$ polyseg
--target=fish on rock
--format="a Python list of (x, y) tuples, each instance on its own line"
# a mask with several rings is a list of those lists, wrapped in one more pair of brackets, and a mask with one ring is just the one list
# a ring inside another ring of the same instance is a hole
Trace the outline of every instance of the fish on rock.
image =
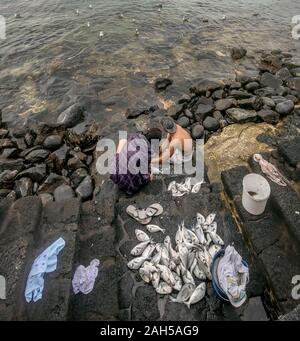
[(144, 242), (142, 242), (134, 247), (131, 251), (131, 255), (136, 256), (140, 256), (144, 251), (150, 242), (150, 240)]
[(137, 229), (136, 228), (135, 233), (136, 237), (138, 241), (143, 242), (150, 240), (150, 238), (144, 231)]
[(188, 302), (184, 302), (190, 310), (190, 306), (193, 304), (197, 303), (203, 299), (205, 295), (206, 290), (206, 286), (205, 282), (202, 282), (194, 291), (191, 296)]
[(224, 242), (220, 236), (215, 233), (209, 232), (209, 234), (214, 244), (216, 244), (222, 246), (224, 245)]
[(155, 249), (155, 245), (153, 244), (150, 244), (150, 246), (149, 244), (143, 252), (142, 255), (144, 257), (151, 257)]
[(183, 285), (182, 289), (181, 289), (176, 298), (172, 297), (170, 297), (171, 302), (182, 303), (188, 301), (193, 293), (195, 289), (195, 287), (193, 284), (189, 283), (184, 285)]
[(156, 266), (160, 271), (160, 275), (163, 281), (164, 281), (172, 287), (175, 285), (175, 280), (171, 270), (167, 267), (163, 265), (157, 264)]
[(163, 295), (170, 294), (172, 291), (172, 287), (168, 285), (168, 284), (164, 282), (160, 282), (156, 289), (156, 292), (159, 294)]
[(160, 273), (158, 272), (153, 272), (152, 275), (152, 284), (155, 289), (158, 287), (160, 280)]
[(137, 257), (139, 258), (135, 258), (131, 260), (131, 261), (127, 263), (127, 267), (132, 270), (136, 270), (140, 268), (147, 258), (145, 257)]
[(150, 224), (146, 226), (147, 230), (151, 233), (153, 233), (160, 232), (165, 233), (165, 229), (162, 228), (157, 225), (152, 225)]

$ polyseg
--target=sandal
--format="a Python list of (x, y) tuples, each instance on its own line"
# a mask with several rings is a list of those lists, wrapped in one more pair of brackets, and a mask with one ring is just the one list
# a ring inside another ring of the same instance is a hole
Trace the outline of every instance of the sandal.
[(144, 225), (145, 225), (150, 223), (152, 218), (148, 216), (147, 215), (146, 210), (140, 210), (135, 207), (136, 206), (130, 205), (129, 205), (126, 210), (127, 214), (138, 222)]

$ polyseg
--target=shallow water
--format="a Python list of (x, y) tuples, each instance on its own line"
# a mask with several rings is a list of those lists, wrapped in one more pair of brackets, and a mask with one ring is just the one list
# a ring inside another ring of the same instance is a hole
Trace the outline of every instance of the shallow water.
[[(0, 104), (5, 120), (13, 120), (17, 115), (24, 118), (35, 116), (48, 121), (54, 121), (61, 110), (77, 100), (83, 102), (93, 117), (104, 125), (122, 120), (125, 109), (139, 105), (151, 105), (157, 103), (162, 106), (168, 100), (174, 100), (188, 89), (193, 80), (203, 77), (233, 78), (235, 69), (251, 71), (255, 69), (259, 50), (283, 49), (299, 56), (300, 42), (292, 39), (292, 17), (300, 13), (300, 2), (292, 0), (213, 0), (200, 1), (170, 0), (157, 1), (143, 0), (36, 0), (0, 0), (0, 14), (4, 15), (7, 21), (6, 40), (0, 41)], [(169, 77), (175, 81), (165, 94), (156, 94), (153, 89), (153, 80), (158, 77)], [(242, 61), (233, 63), (229, 55), (229, 48), (236, 45), (242, 45), (248, 49), (248, 57)], [(161, 12), (157, 11), (159, 2), (163, 4)], [(183, 23), (183, 16), (188, 17), (190, 21)], [(15, 18), (14, 13), (20, 13), (22, 18)], [(137, 28), (140, 32), (139, 36), (134, 35)], [(98, 37), (101, 30), (104, 34), (103, 38)], [(124, 18), (118, 17), (123, 12)]]

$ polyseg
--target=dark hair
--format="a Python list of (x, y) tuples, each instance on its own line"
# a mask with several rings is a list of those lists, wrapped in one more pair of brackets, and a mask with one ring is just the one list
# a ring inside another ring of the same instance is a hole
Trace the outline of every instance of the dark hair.
[(151, 142), (151, 140), (161, 140), (162, 136), (162, 131), (158, 128), (151, 128), (147, 130), (144, 134), (144, 135), (149, 142)]

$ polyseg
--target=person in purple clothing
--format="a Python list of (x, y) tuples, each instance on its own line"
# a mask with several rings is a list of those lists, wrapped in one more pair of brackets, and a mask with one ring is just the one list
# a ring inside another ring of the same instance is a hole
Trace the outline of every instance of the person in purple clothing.
[(162, 135), (161, 129), (153, 128), (144, 133), (138, 133), (130, 134), (127, 139), (120, 140), (113, 165), (112, 173), (110, 177), (113, 182), (123, 191), (129, 195), (132, 195), (138, 192), (147, 184), (152, 180), (151, 169), (151, 159), (152, 155), (151, 144), (151, 140), (160, 140)]

